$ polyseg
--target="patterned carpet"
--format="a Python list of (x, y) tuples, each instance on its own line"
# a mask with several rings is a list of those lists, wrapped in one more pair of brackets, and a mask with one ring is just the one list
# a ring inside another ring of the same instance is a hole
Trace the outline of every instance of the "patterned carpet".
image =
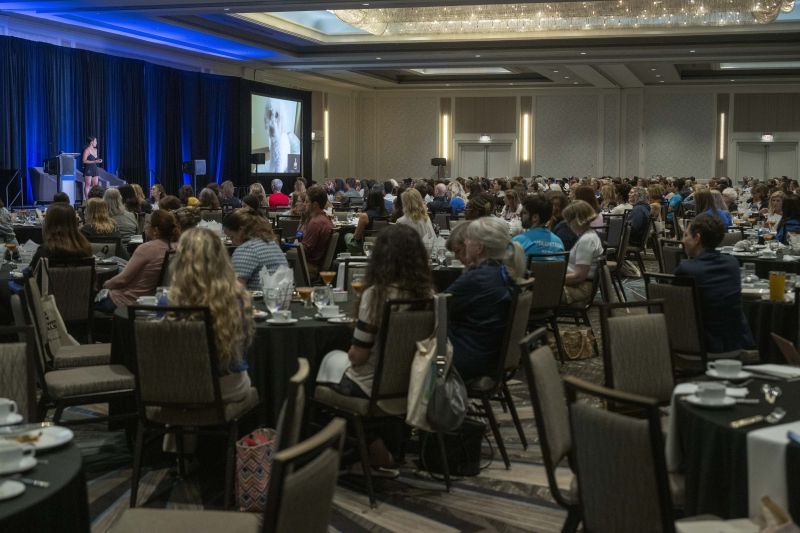
[[(476, 477), (457, 479), (450, 493), (445, 493), (443, 484), (416, 470), (414, 455), (408, 455), (398, 480), (376, 479), (377, 508), (371, 510), (360, 478), (343, 473), (335, 496), (330, 532), (372, 532), (405, 531), (430, 532), (446, 531), (557, 532), (561, 530), (565, 514), (555, 503), (550, 495), (537, 437), (527, 385), (518, 379), (509, 384), (529, 443), (528, 450), (523, 449), (510, 417), (495, 405), (512, 466), (506, 471), (498, 454), (487, 468)], [(123, 511), (128, 508), (132, 459), (124, 431), (109, 432), (103, 423), (76, 426), (76, 440), (83, 453), (87, 475), (92, 531), (98, 533), (108, 531)], [(168, 455), (160, 454), (156, 442), (154, 463), (146, 470), (140, 486), (139, 502), (155, 508), (209, 509), (220, 508), (222, 488), (219, 455), (221, 451), (207, 448), (198, 450), (199, 458), (184, 479), (176, 477), (173, 460)], [(598, 383), (602, 381), (602, 362), (599, 357), (563, 364), (562, 372)], [(630, 299), (641, 299), (641, 280), (627, 280), (625, 289)], [(102, 405), (94, 408), (69, 409), (66, 416), (82, 416), (102, 413)], [(596, 310), (591, 310), (590, 317), (599, 342), (599, 322)], [(571, 476), (566, 468), (558, 476), (560, 485), (568, 486)]]

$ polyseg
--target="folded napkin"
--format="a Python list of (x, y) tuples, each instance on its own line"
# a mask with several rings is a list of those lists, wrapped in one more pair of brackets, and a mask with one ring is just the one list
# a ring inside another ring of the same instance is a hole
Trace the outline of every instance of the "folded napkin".
[(271, 273), (263, 266), (259, 274), (261, 283), (262, 290), (266, 292), (269, 289), (287, 289), (294, 286), (294, 273), (288, 266), (282, 265), (273, 272)]
[(748, 432), (747, 437), (748, 487), (749, 510), (751, 516), (756, 516), (760, 513), (762, 496), (767, 495), (777, 504), (785, 509), (788, 507), (787, 470), (785, 458), (786, 454), (786, 447), (789, 441), (787, 431), (800, 431), (800, 422), (796, 421), (789, 423), (760, 429)]
[[(678, 385), (677, 385), (673, 391), (673, 396), (688, 395), (695, 394), (698, 388), (698, 383), (683, 383)], [(726, 387), (726, 395), (735, 398), (745, 398), (749, 392), (746, 387)]]
[(800, 368), (787, 365), (771, 364), (762, 364), (758, 365), (747, 365), (743, 367), (746, 370), (751, 370), (755, 372), (787, 379), (796, 378), (800, 378)]
[(205, 221), (207, 220), (202, 220), (198, 223), (198, 227), (205, 228), (210, 230), (221, 236), (223, 235), (223, 231), (222, 224), (218, 222), (211, 220)]
[(26, 253), (35, 254), (40, 245), (30, 240), (29, 240), (19, 246), (18, 249), (21, 253)]

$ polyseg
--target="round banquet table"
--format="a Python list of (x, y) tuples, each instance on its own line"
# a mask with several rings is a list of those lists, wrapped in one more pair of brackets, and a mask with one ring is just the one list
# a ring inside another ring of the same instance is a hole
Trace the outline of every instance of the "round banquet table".
[(746, 256), (729, 254), (737, 258), (740, 264), (751, 263), (755, 264), (756, 275), (760, 278), (764, 278), (768, 279), (770, 271), (781, 271), (791, 273), (800, 274), (800, 260), (779, 260), (775, 258), (766, 258), (755, 256)]
[(36, 457), (46, 460), (47, 464), (40, 463), (30, 471), (23, 473), (23, 477), (50, 482), (50, 486), (46, 488), (26, 486), (25, 492), (21, 496), (0, 502), (0, 531), (20, 533), (27, 532), (35, 533), (56, 532), (60, 533), (89, 532), (90, 526), (87, 491), (79, 448), (72, 442), (65, 446), (49, 452), (43, 452)]
[(43, 240), (42, 233), (42, 225), (19, 225), (13, 225), (14, 232), (19, 243), (22, 244), (30, 240), (38, 244), (41, 244)]
[[(748, 485), (747, 434), (751, 431), (769, 427), (768, 423), (762, 422), (735, 429), (729, 427), (732, 421), (756, 415), (767, 415), (777, 406), (783, 407), (788, 413), (778, 424), (784, 424), (800, 420), (800, 382), (754, 380), (748, 386), (750, 398), (757, 398), (761, 401), (756, 405), (738, 404), (728, 409), (711, 409), (692, 406), (687, 402), (676, 399), (675, 406), (676, 426), (686, 480), (685, 511), (686, 516), (712, 514), (727, 519), (748, 517)], [(774, 405), (767, 404), (760, 389), (765, 382), (781, 387), (782, 393)], [(787, 476), (789, 501), (800, 501), (800, 476)], [(792, 472), (791, 465), (800, 463), (800, 446), (794, 447), (789, 446), (786, 457), (787, 473)], [(795, 522), (800, 518), (796, 509)]]
[(759, 352), (760, 362), (784, 364), (786, 361), (770, 334), (775, 333), (789, 340), (796, 345), (798, 338), (798, 324), (800, 319), (797, 305), (793, 302), (773, 302), (769, 300), (758, 299), (743, 299), (742, 304), (743, 311), (751, 330)]

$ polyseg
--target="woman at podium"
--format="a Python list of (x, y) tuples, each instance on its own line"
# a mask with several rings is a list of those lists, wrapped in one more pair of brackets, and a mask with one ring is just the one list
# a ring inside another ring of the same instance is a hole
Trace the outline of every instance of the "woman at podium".
[(88, 198), (91, 187), (99, 184), (97, 164), (102, 163), (102, 159), (97, 159), (97, 138), (93, 136), (87, 137), (87, 142), (83, 150), (82, 157), (84, 181), (84, 199)]

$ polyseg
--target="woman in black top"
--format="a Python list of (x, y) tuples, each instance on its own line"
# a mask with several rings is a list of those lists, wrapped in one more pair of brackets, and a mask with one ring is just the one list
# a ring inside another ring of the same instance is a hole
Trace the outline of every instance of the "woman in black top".
[(97, 138), (93, 136), (88, 137), (88, 138), (82, 154), (82, 161), (84, 168), (84, 198), (88, 198), (89, 191), (92, 186), (97, 186), (99, 182), (97, 164), (102, 163), (102, 159), (97, 158)]

